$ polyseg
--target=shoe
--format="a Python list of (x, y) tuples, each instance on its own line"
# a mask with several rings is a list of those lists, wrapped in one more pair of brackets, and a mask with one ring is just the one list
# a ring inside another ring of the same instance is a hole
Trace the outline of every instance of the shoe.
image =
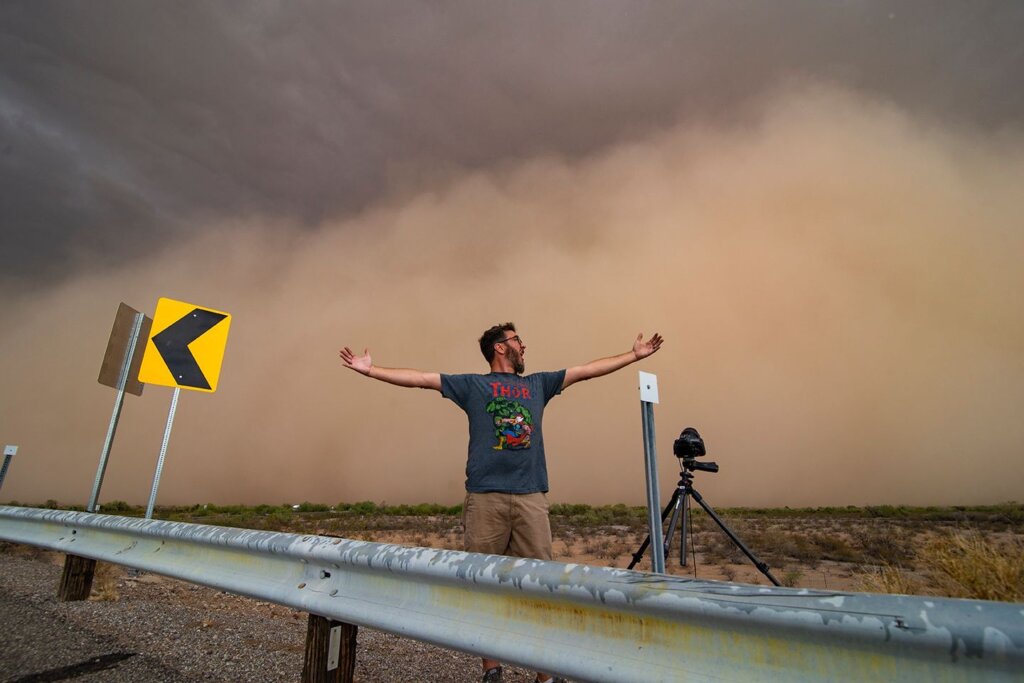
[(498, 666), (490, 669), (484, 673), (482, 679), (481, 678), (482, 683), (502, 683), (502, 667)]

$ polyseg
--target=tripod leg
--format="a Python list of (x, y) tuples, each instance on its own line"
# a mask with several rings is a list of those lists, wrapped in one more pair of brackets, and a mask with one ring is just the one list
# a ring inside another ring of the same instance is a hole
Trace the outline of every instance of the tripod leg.
[[(670, 554), (670, 548), (673, 536), (680, 517), (680, 509), (684, 500), (683, 496), (679, 495), (674, 495), (675, 504), (672, 506), (671, 515), (664, 538), (664, 556), (667, 558)], [(685, 521), (685, 507), (683, 513)]]
[[(626, 569), (633, 569), (643, 558), (644, 554), (648, 548), (651, 541), (650, 533), (648, 534), (635, 554), (633, 555), (632, 560)], [(679, 490), (677, 489), (664, 509), (662, 513), (662, 522), (664, 522), (674, 507), (678, 498)]]
[[(684, 500), (682, 507), (682, 525), (680, 533), (680, 565), (684, 567), (687, 566), (687, 544), (688, 522), (690, 514), (690, 496), (685, 492), (682, 497)], [(691, 537), (690, 542), (693, 542)]]
[(707, 503), (705, 503), (702, 497), (696, 490), (691, 487), (689, 492), (718, 525), (722, 530), (747, 557), (761, 573), (765, 575), (775, 586), (781, 586), (781, 584), (770, 572), (767, 564), (758, 559), (728, 527), (718, 516)]

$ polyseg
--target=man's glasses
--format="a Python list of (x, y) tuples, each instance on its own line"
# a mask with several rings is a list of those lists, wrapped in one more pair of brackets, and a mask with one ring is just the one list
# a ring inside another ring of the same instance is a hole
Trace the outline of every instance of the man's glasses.
[(523, 343), (519, 335), (514, 336), (510, 337), (500, 340), (494, 343), (507, 343), (514, 340), (522, 347)]

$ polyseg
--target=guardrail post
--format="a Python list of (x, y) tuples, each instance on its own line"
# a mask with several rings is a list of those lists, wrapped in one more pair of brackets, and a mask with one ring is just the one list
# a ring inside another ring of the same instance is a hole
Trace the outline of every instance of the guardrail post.
[(309, 613), (304, 663), (301, 683), (352, 683), (354, 674), (357, 639), (357, 626), (317, 615)]
[(77, 601), (89, 599), (95, 572), (96, 560), (68, 554), (66, 556), (57, 596), (59, 601)]

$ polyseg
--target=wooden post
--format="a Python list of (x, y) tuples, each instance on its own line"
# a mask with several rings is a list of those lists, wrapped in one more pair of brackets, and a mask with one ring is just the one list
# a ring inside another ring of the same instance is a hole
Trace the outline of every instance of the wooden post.
[(95, 572), (96, 560), (73, 555), (67, 553), (57, 595), (59, 601), (77, 601), (89, 599)]
[(309, 613), (304, 664), (301, 683), (352, 683), (354, 674), (357, 639), (357, 626)]

